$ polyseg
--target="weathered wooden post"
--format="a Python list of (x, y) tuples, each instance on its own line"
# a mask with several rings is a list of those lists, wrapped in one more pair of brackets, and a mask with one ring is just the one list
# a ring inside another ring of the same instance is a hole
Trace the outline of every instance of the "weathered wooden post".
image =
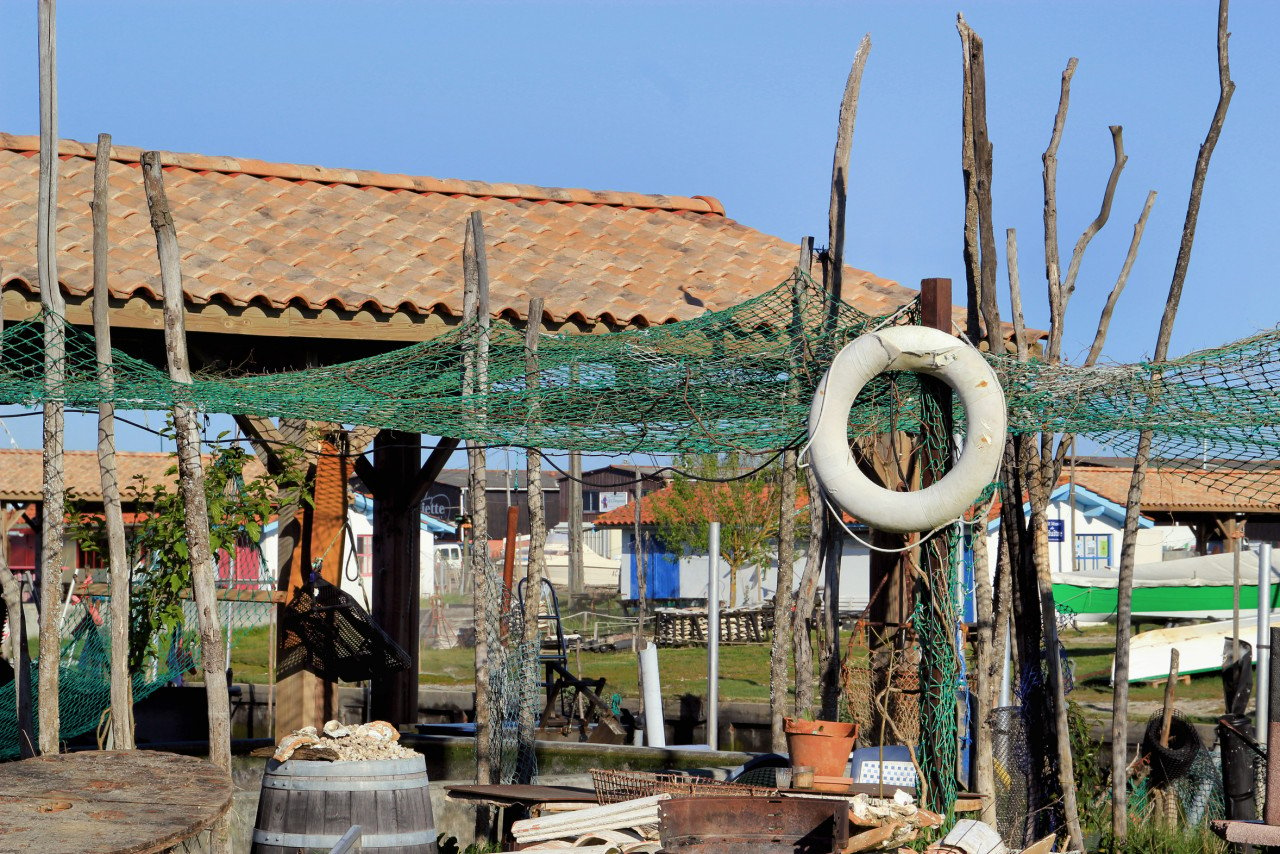
[(42, 0), (38, 3), (40, 128), (37, 260), (44, 328), (45, 401), (43, 405), (43, 502), (41, 542), (38, 695), (39, 752), (56, 753), (59, 748), (60, 722), (59, 699), (60, 629), (59, 612), (62, 599), (62, 574), (65, 542), (64, 505), (64, 405), (62, 398), (65, 375), (65, 306), (59, 284), (56, 251), (58, 180), (58, 140), (56, 70), (56, 13), (54, 0)]
[(93, 286), (92, 309), (99, 390), (98, 456), (107, 540), (110, 592), (110, 689), (112, 746), (116, 749), (132, 749), (134, 745), (131, 680), (128, 668), (131, 568), (128, 562), (120, 492), (115, 455), (114, 380), (109, 313), (110, 292), (107, 271), (109, 182), (111, 139), (110, 134), (100, 134), (95, 157), (92, 210), (93, 240)]
[[(497, 782), (490, 758), (493, 735), (491, 718), (492, 700), (489, 676), (489, 654), (486, 627), (495, 614), (489, 574), (488, 551), (487, 467), (484, 441), (472, 438), (467, 441), (468, 473), (468, 502), (472, 525), (471, 575), (473, 584), (473, 611), (475, 626), (475, 706), (477, 783), (484, 784)], [(464, 293), (463, 322), (477, 329), (476, 347), (466, 353), (464, 366), (464, 394), (482, 396), (488, 392), (489, 284), (482, 218), (477, 210), (468, 218), (464, 242)], [(487, 832), (487, 811), (479, 810), (481, 829)]]
[[(542, 483), (542, 455), (538, 449), (530, 447), (526, 451), (528, 514), (530, 532), (525, 599), (524, 603), (525, 615), (524, 639), (526, 643), (534, 641), (539, 635), (537, 619), (541, 601), (541, 587), (545, 560), (546, 524)], [(530, 419), (535, 422), (542, 411), (537, 396), (541, 384), (538, 353), (539, 331), (541, 325), (544, 302), (542, 298), (532, 298), (529, 303), (525, 342), (526, 388), (530, 394)], [(528, 719), (532, 725), (532, 708)]]
[[(185, 531), (191, 569), (193, 594), (198, 616), (202, 666), (207, 697), (210, 761), (230, 774), (230, 711), (224, 645), (217, 610), (213, 557), (210, 547), (209, 518), (205, 491), (198, 416), (188, 405), (175, 400), (173, 415), (178, 456), (179, 488), (185, 511)], [(163, 169), (160, 152), (151, 151), (143, 154), (141, 159), (145, 190), (157, 243), (163, 293), (166, 357), (170, 378), (179, 388), (192, 382), (185, 330), (184, 297), (176, 229), (163, 184)]]
[[(788, 448), (781, 456), (779, 475), (779, 519), (777, 556), (778, 564), (774, 605), (774, 625), (770, 656), (770, 748), (776, 752), (786, 752), (784, 722), (788, 709), (787, 675), (793, 648), (793, 628), (796, 501), (797, 497), (797, 451)], [(788, 404), (794, 402), (798, 383), (796, 375), (804, 341), (802, 309), (804, 281), (798, 275), (793, 278), (791, 315), (786, 333), (789, 344), (789, 374)], [(801, 242), (798, 270), (808, 275), (812, 260), (813, 238), (805, 237)]]
[[(833, 163), (829, 210), (829, 241), (823, 280), (830, 298), (828, 328), (833, 337), (837, 330), (839, 310), (843, 300), (842, 287), (850, 158), (862, 77), (871, 46), (870, 36), (865, 34), (859, 45), (848, 76), (839, 110), (837, 134)], [(824, 644), (821, 654), (821, 708), (824, 718), (835, 720), (837, 713), (840, 685), (839, 600), (839, 569), (843, 546), (843, 534), (839, 518), (827, 511), (828, 519), (821, 539), (824, 594), (822, 627)], [(814, 509), (818, 508), (818, 492), (814, 492)]]

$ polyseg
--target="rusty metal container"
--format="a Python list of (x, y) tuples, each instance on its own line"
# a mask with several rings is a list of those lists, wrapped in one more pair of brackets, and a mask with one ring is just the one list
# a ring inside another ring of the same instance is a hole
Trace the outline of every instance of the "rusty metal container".
[(659, 833), (663, 851), (669, 854), (832, 854), (841, 850), (848, 840), (849, 821), (846, 801), (804, 798), (704, 797), (675, 798), (659, 803)]

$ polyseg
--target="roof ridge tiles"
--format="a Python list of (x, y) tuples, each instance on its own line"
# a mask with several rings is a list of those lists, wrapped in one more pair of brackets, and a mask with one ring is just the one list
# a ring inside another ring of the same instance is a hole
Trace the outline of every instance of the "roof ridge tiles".
[[(691, 212), (724, 217), (726, 211), (718, 198), (702, 195), (689, 197), (616, 191), (601, 191), (578, 188), (560, 188), (510, 183), (489, 183), (471, 180), (438, 178), (288, 163), (276, 163), (253, 159), (164, 151), (161, 155), (163, 166), (199, 172), (216, 172), (228, 175), (242, 174), (260, 178), (276, 178), (298, 182), (310, 182), (472, 197), (545, 202), (598, 204), (606, 206)], [(0, 133), (0, 148), (31, 156), (39, 150), (39, 137)], [(60, 139), (58, 149), (62, 158), (75, 157), (92, 160), (96, 158), (96, 146), (70, 139)], [(138, 164), (144, 149), (113, 144), (111, 160), (130, 165)]]

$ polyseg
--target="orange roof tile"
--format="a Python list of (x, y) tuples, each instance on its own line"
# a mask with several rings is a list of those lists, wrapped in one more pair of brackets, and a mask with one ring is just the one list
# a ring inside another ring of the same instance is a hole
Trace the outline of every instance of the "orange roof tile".
[[(0, 501), (25, 502), (39, 502), (43, 500), (42, 450), (0, 449)], [(167, 470), (177, 464), (174, 455), (167, 453), (118, 452), (116, 456), (118, 471), (118, 479), (125, 501), (129, 499), (135, 476), (142, 475), (150, 485), (163, 484), (172, 489), (177, 478), (166, 474)], [(74, 491), (77, 498), (90, 504), (101, 503), (102, 497), (99, 465), (96, 451), (65, 451), (64, 456), (65, 484)], [(262, 470), (256, 460), (251, 460), (245, 470), (249, 477)]]
[[(482, 183), (166, 152), (166, 187), (178, 224), (186, 294), (189, 304), (338, 310), (454, 316), (461, 313), (461, 256), (464, 221), (473, 210), (483, 213), (490, 264), (492, 313), (523, 318), (531, 296), (544, 297), (548, 319), (617, 326), (654, 324), (697, 317), (709, 309), (722, 309), (768, 290), (789, 276), (798, 256), (797, 246), (729, 220), (716, 199)], [(140, 148), (114, 147), (110, 175), (110, 281), (113, 296), (159, 300), (158, 268), (139, 167)], [(0, 251), (9, 288), (37, 291), (34, 244), (38, 169), (37, 138), (0, 134)], [(90, 199), (94, 158), (93, 145), (62, 140), (58, 245), (62, 286), (71, 297), (91, 291)], [(886, 313), (911, 298), (915, 292), (870, 273), (849, 268), (846, 274), (847, 302), (871, 314)]]
[[(1280, 513), (1280, 509), (1271, 497), (1280, 493), (1280, 470), (1263, 470), (1233, 471), (1228, 469), (1198, 470), (1190, 469), (1150, 468), (1147, 472), (1141, 507), (1143, 513), (1189, 511), (1248, 512)], [(1122, 506), (1126, 503), (1132, 469), (1125, 467), (1076, 466), (1075, 482)], [(1238, 487), (1227, 485), (1236, 477), (1249, 486), (1237, 493)]]

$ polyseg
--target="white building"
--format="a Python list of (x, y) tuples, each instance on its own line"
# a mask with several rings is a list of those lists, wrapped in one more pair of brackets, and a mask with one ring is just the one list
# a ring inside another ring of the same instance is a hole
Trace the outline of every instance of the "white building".
[[(346, 524), (348, 529), (342, 533), (344, 562), (341, 587), (367, 610), (372, 602), (372, 580), (373, 500), (357, 492), (348, 508)], [(435, 556), (435, 538), (437, 534), (454, 532), (452, 526), (424, 514), (420, 518), (420, 595), (431, 596), (438, 588)], [(261, 548), (270, 577), (278, 578), (278, 520), (273, 520), (264, 527)]]
[[(1118, 570), (1126, 508), (1082, 486), (1063, 483), (1053, 490), (1048, 507), (1050, 572)], [(1134, 565), (1161, 562), (1166, 550), (1184, 549), (1195, 537), (1186, 526), (1158, 526), (1149, 518), (1141, 516)], [(988, 521), (988, 568), (994, 573), (998, 552), (999, 518)]]

